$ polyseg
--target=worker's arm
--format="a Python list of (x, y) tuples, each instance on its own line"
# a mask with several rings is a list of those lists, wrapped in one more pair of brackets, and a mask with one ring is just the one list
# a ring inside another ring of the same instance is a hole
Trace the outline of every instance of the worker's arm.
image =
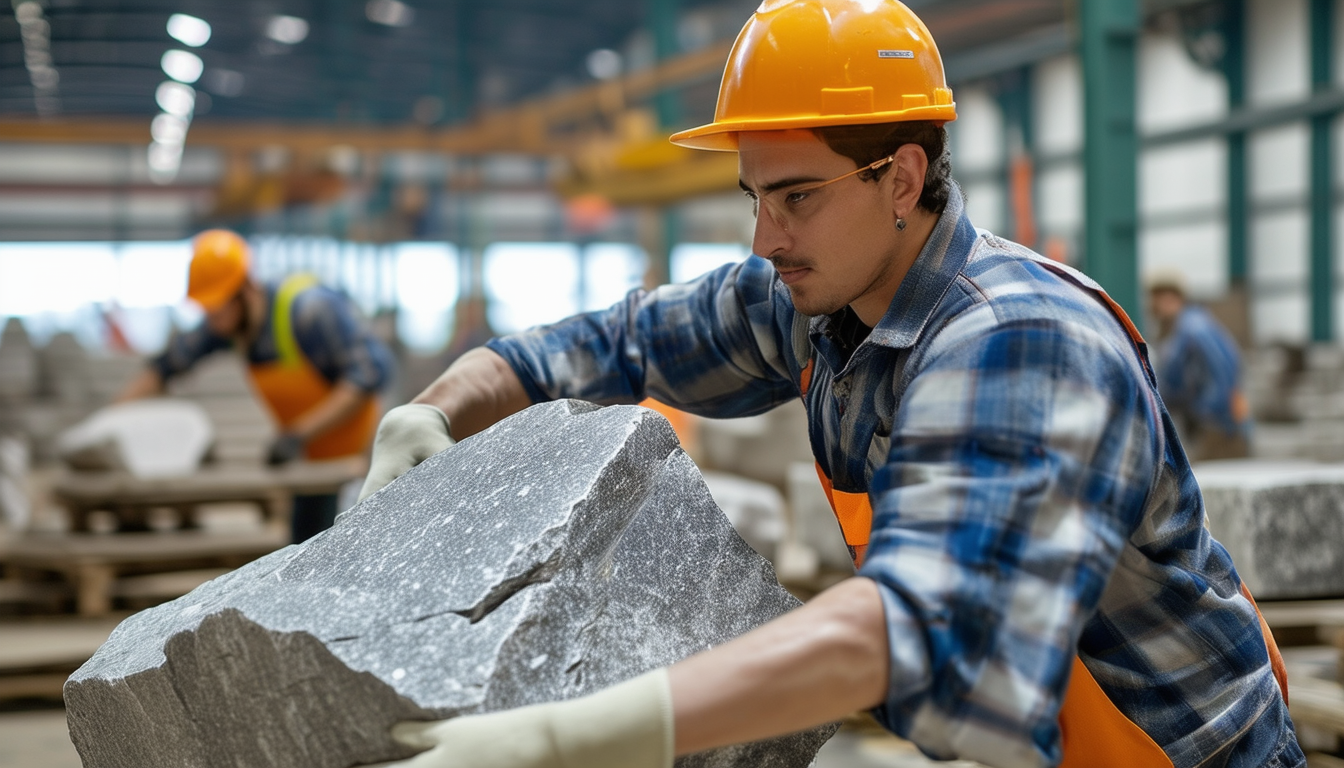
[(486, 346), (499, 353), (516, 372), (533, 402), (570, 398), (605, 404), (635, 404), (649, 397), (688, 413), (714, 418), (729, 418), (759, 414), (798, 398), (800, 371), (807, 362), (796, 357), (806, 342), (807, 318), (797, 315), (770, 262), (754, 256), (738, 264), (725, 265), (687, 284), (665, 285), (651, 291), (634, 291), (609, 309), (570, 317), (555, 324), (492, 340)]
[(164, 390), (164, 381), (162, 376), (155, 367), (146, 367), (115, 397), (114, 403), (122, 403), (152, 397), (162, 394)]
[(435, 406), (446, 415), (453, 439), (460, 440), (484, 430), (501, 420), (528, 407), (533, 404), (517, 375), (499, 354), (489, 349), (482, 347), (466, 352), (420, 394), (413, 399), (413, 403)]
[(805, 605), (730, 642), (677, 663), (669, 669), (675, 724), (675, 750), (678, 755), (790, 733), (840, 719), (848, 714), (880, 705), (887, 689), (889, 660), (887, 630), (877, 584), (866, 578), (851, 578), (824, 592)]
[(163, 352), (147, 361), (147, 365), (116, 397), (114, 402), (121, 403), (164, 394), (168, 380), (191, 369), (198, 361), (210, 354), (229, 347), (230, 340), (212, 335), (206, 325), (202, 324), (186, 332), (175, 332), (169, 339)]
[(887, 631), (876, 584), (860, 577), (839, 584), (802, 607), (724, 645), (580, 699), (430, 723), (404, 723), (394, 728), (394, 736), (405, 744), (428, 750), (409, 761), (393, 764), (405, 768), (560, 768), (568, 765), (589, 768), (670, 768), (674, 756), (786, 734), (835, 720), (858, 709), (874, 706), (884, 698), (887, 678)]
[(293, 336), (305, 358), (325, 377), (335, 383), (329, 394), (298, 416), (272, 444), (268, 456), (268, 464), (282, 464), (300, 456), (305, 445), (346, 421), (387, 381), (393, 365), (390, 354), (361, 322), (356, 310), (346, 297), (332, 290), (318, 287), (300, 292), (294, 299), (291, 313)]

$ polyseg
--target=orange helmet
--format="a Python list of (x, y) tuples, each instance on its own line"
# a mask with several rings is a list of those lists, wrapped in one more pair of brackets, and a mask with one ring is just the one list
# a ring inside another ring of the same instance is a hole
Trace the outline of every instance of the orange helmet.
[(908, 121), (950, 122), (957, 117), (952, 92), (947, 86), (940, 54), (927, 28), (917, 16), (898, 0), (765, 0), (737, 37), (726, 65), (713, 123), (673, 134), (671, 142), (692, 148), (735, 152), (738, 132)]
[(188, 298), (201, 305), (207, 312), (219, 309), (234, 297), (247, 278), (250, 265), (250, 250), (245, 240), (235, 233), (227, 230), (215, 229), (200, 233), (193, 241), (193, 255), (189, 270)]

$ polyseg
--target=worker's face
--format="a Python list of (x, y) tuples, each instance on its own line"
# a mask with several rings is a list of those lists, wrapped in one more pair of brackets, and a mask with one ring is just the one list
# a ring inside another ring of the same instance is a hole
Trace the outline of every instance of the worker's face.
[(230, 300), (219, 308), (207, 312), (205, 316), (205, 322), (212, 334), (221, 337), (230, 338), (240, 334), (243, 329), (245, 313), (244, 301), (241, 291)]
[(1184, 307), (1184, 298), (1178, 291), (1162, 289), (1150, 292), (1150, 309), (1154, 316), (1160, 323), (1167, 324), (1174, 322)]
[(752, 252), (771, 261), (789, 290), (796, 310), (807, 315), (831, 314), (850, 304), (866, 319), (883, 315), (904, 273), (897, 268), (898, 234), (893, 206), (893, 172), (876, 182), (862, 180), (858, 174), (820, 187), (815, 186), (855, 170), (855, 162), (836, 153), (810, 131), (763, 131), (738, 134), (740, 184), (757, 209)]

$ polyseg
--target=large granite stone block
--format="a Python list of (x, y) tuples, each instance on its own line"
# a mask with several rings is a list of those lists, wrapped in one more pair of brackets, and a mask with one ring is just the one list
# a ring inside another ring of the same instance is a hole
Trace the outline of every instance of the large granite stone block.
[[(407, 756), (386, 734), (397, 720), (441, 718), (582, 696), (727, 641), (796, 606), (767, 563), (733, 532), (664, 418), (644, 408), (563, 401), (536, 406), (437, 455), (342, 516), (334, 528), (302, 545), (287, 547), (174, 601), (130, 617), (65, 685), (70, 734), (87, 767), (271, 766), (336, 768)], [(833, 729), (823, 728), (784, 738), (682, 758), (678, 766), (806, 766)]]
[(1344, 480), (1344, 465), (1249, 460), (1209, 462), (1195, 465), (1195, 472), (1205, 500), (1209, 530), (1228, 550), (1239, 573), (1255, 597), (1261, 600), (1344, 597)]

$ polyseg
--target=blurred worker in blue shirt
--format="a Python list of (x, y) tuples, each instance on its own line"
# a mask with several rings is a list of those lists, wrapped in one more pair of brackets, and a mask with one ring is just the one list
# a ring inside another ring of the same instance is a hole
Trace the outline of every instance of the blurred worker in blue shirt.
[(1241, 363), (1237, 345), (1225, 328), (1205, 309), (1187, 301), (1183, 276), (1174, 272), (1162, 272), (1148, 279), (1149, 306), (1159, 326), (1155, 364), (1160, 393), (1174, 420), (1188, 455), (1194, 461), (1245, 457), (1249, 455), (1248, 439), (1251, 425), (1248, 403), (1240, 387)]
[[(281, 429), (267, 452), (267, 463), (275, 467), (298, 458), (329, 459), (360, 455), (369, 448), (378, 419), (377, 391), (389, 380), (393, 365), (392, 354), (360, 320), (357, 310), (345, 295), (319, 285), (311, 275), (293, 275), (277, 285), (261, 284), (250, 275), (251, 251), (240, 235), (224, 230), (209, 230), (194, 240), (187, 296), (206, 312), (202, 325), (172, 337), (165, 352), (152, 359), (144, 372), (121, 394), (120, 401), (159, 394), (169, 379), (185, 372), (210, 353), (237, 347), (247, 359), (251, 383)], [(337, 510), (337, 494), (296, 495), (290, 529), (296, 544), (332, 526)]]

